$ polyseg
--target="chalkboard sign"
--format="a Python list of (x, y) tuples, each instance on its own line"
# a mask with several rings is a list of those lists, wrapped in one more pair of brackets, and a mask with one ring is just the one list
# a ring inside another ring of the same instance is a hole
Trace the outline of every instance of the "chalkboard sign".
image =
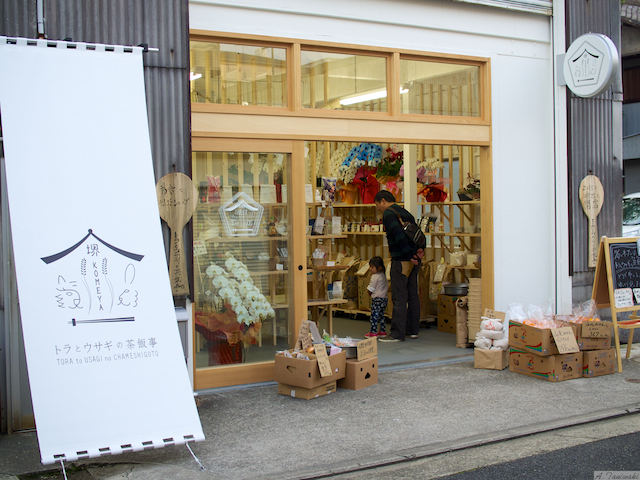
[(640, 256), (638, 252), (638, 244), (640, 238), (636, 237), (610, 238), (602, 237), (600, 242), (592, 294), (592, 298), (596, 303), (598, 309), (610, 308), (614, 330), (614, 336), (618, 367), (618, 372), (622, 372), (622, 365), (618, 329), (625, 327), (620, 327), (617, 320), (617, 314), (624, 312), (638, 312), (640, 308)]
[(636, 242), (631, 243), (612, 243), (609, 245), (611, 266), (611, 274), (614, 290), (624, 288), (640, 288), (640, 257)]

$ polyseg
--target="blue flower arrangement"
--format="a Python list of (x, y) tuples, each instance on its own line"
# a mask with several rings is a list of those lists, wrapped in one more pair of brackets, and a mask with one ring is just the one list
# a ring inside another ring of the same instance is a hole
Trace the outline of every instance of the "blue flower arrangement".
[(339, 168), (339, 178), (346, 184), (350, 183), (355, 177), (356, 171), (361, 167), (367, 165), (373, 168), (377, 167), (381, 161), (382, 155), (382, 148), (380, 145), (369, 143), (362, 143), (357, 146), (353, 147)]

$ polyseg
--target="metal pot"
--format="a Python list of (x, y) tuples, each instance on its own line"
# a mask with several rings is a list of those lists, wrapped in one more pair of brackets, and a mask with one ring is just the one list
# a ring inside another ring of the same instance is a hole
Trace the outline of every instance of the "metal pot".
[(452, 284), (444, 285), (445, 294), (455, 296), (466, 296), (468, 293), (468, 283), (459, 283), (457, 284)]

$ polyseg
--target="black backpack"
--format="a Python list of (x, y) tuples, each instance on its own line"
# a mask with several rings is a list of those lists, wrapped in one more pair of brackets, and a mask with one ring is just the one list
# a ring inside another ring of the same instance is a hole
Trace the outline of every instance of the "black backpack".
[(424, 249), (426, 246), (426, 237), (420, 228), (415, 223), (409, 222), (404, 222), (401, 217), (398, 213), (394, 211), (396, 214), (405, 234), (406, 234), (410, 241), (416, 248), (420, 249)]

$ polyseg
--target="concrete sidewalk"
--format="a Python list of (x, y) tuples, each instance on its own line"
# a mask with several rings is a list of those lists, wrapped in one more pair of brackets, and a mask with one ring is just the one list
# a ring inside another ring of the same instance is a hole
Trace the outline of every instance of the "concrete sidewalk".
[[(624, 373), (588, 379), (584, 378), (554, 383), (505, 371), (475, 370), (472, 362), (466, 362), (406, 369), (381, 373), (377, 385), (357, 391), (339, 389), (336, 393), (308, 401), (279, 395), (275, 384), (250, 388), (219, 390), (196, 397), (206, 441), (190, 445), (205, 470), (201, 470), (185, 445), (65, 464), (69, 478), (187, 479), (284, 479), (313, 478), (375, 466), (388, 464), (606, 418), (640, 412), (640, 364), (634, 360), (623, 360)], [(59, 466), (41, 466), (35, 432), (0, 437), (0, 479), (36, 472), (61, 471)]]

